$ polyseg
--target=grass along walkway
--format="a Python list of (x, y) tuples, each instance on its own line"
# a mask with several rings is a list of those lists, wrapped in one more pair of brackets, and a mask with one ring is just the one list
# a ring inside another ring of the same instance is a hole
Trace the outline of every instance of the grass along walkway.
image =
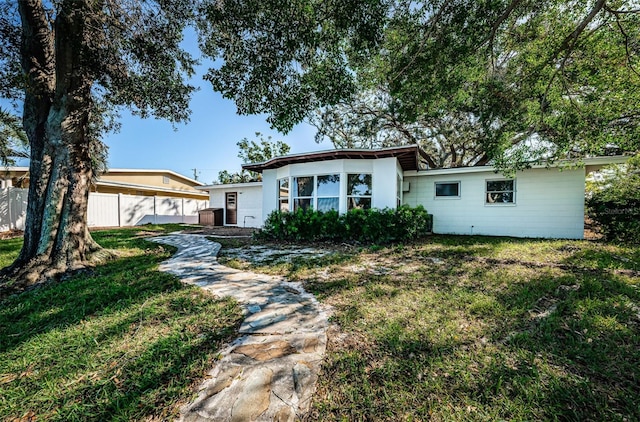
[[(60, 283), (52, 283), (4, 300), (0, 305), (0, 420), (42, 420), (79, 421), (172, 419), (178, 415), (178, 407), (194, 397), (195, 390), (204, 375), (213, 365), (221, 345), (234, 337), (242, 317), (240, 309), (232, 299), (217, 300), (198, 288), (183, 286), (175, 277), (157, 271), (157, 264), (171, 255), (173, 249), (143, 240), (145, 234), (177, 230), (171, 225), (94, 232), (93, 236), (104, 247), (117, 249), (123, 257), (84, 274), (76, 275)], [(7, 266), (17, 254), (22, 240), (0, 240), (0, 263)]]
[(294, 280), (305, 281), (305, 288), (335, 308), (327, 355), (313, 407), (312, 420), (340, 420), (640, 420), (640, 249), (582, 241), (521, 240), (505, 238), (434, 236), (422, 242), (402, 246), (341, 249), (338, 253), (321, 258), (251, 264), (229, 255), (220, 259), (237, 266), (250, 266), (259, 271), (283, 274)]

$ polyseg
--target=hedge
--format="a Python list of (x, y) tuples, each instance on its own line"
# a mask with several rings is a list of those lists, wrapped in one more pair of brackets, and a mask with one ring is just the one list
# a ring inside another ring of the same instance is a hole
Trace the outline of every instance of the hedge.
[(257, 237), (267, 240), (308, 241), (327, 241), (354, 242), (372, 244), (383, 244), (398, 241), (405, 241), (415, 239), (425, 235), (432, 230), (432, 216), (421, 206), (413, 208), (408, 206), (402, 206), (396, 209), (354, 209), (341, 216), (337, 211), (322, 212), (311, 210), (299, 209), (294, 212), (273, 211), (267, 218), (262, 230), (257, 233)]
[(598, 222), (607, 240), (611, 240), (635, 243), (640, 243), (640, 155), (629, 159), (626, 165), (613, 168), (614, 174), (595, 184), (586, 202), (589, 216)]

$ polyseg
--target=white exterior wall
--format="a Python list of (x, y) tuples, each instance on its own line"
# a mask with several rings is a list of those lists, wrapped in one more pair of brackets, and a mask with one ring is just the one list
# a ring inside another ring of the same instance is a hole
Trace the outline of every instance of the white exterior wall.
[(272, 212), (278, 208), (277, 199), (277, 180), (286, 177), (295, 177), (340, 174), (340, 196), (339, 213), (346, 213), (347, 174), (366, 173), (372, 175), (372, 207), (381, 209), (386, 208), (395, 208), (397, 204), (396, 198), (397, 186), (396, 173), (402, 175), (398, 160), (394, 157), (376, 159), (349, 159), (331, 160), (287, 165), (277, 169), (263, 170), (263, 191), (262, 202), (264, 206), (262, 211), (263, 221)]
[[(230, 192), (237, 192), (237, 224), (233, 226), (244, 227), (253, 227), (258, 228), (263, 226), (263, 199), (262, 186), (258, 185), (250, 186), (243, 186), (240, 184), (228, 187), (221, 185), (209, 189), (210, 197), (210, 208), (220, 208), (224, 209), (223, 217), (226, 222), (225, 193)], [(263, 177), (263, 186), (264, 184), (264, 175)]]
[(278, 171), (281, 169), (272, 169), (268, 170), (264, 170), (262, 174), (262, 202), (263, 206), (261, 211), (262, 221), (265, 221), (270, 213), (278, 208), (278, 201), (277, 197), (278, 193), (277, 179), (285, 176), (278, 176)]
[[(522, 237), (565, 238), (582, 239), (584, 232), (584, 206), (585, 176), (584, 169), (566, 170), (552, 169), (531, 169), (519, 172), (515, 175), (515, 204), (485, 205), (485, 196), (486, 180), (505, 178), (491, 171), (473, 172), (451, 172), (446, 174), (436, 171), (405, 175), (405, 181), (410, 182), (410, 191), (404, 193), (403, 202), (411, 206), (422, 204), (434, 217), (434, 232), (444, 234), (469, 234)], [(435, 182), (454, 182), (460, 181), (460, 198), (435, 198)]]

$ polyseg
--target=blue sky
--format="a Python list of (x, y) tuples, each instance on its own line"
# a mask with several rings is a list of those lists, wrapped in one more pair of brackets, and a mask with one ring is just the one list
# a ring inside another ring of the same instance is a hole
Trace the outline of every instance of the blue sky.
[(104, 140), (109, 147), (109, 168), (165, 168), (192, 177), (194, 167), (199, 172), (198, 179), (208, 184), (217, 179), (218, 172), (222, 170), (236, 171), (240, 170), (241, 160), (237, 157), (238, 149), (236, 143), (245, 137), (251, 140), (256, 140), (255, 132), (261, 132), (265, 138), (270, 135), (273, 141), (282, 140), (289, 144), (293, 153), (333, 148), (329, 140), (317, 145), (314, 140), (315, 128), (306, 124), (300, 124), (285, 136), (271, 129), (266, 121), (266, 116), (238, 116), (233, 101), (223, 99), (220, 94), (214, 92), (208, 82), (201, 80), (202, 70), (193, 82), (200, 85), (202, 89), (194, 94), (191, 103), (191, 120), (187, 124), (177, 125), (175, 131), (169, 122), (155, 119), (141, 119), (125, 111), (121, 121), (122, 127), (119, 133), (109, 134)]
[[(328, 141), (318, 144), (314, 141), (315, 128), (307, 124), (300, 124), (285, 136), (272, 129), (266, 121), (266, 115), (258, 116), (241, 116), (236, 113), (236, 107), (233, 101), (224, 99), (219, 93), (214, 92), (209, 82), (204, 81), (202, 77), (211, 65), (211, 61), (203, 60), (203, 65), (199, 66), (191, 83), (200, 87), (191, 100), (191, 119), (187, 124), (179, 125), (175, 131), (169, 122), (152, 119), (141, 119), (125, 111), (121, 121), (122, 127), (119, 133), (111, 134), (104, 140), (109, 147), (109, 166), (113, 168), (165, 168), (192, 177), (194, 167), (198, 172), (198, 179), (208, 184), (217, 179), (218, 172), (222, 170), (240, 171), (241, 161), (237, 156), (238, 150), (236, 143), (245, 137), (251, 140), (256, 140), (255, 132), (261, 132), (265, 138), (271, 135), (272, 141), (283, 140), (291, 147), (291, 154), (332, 148), (332, 144)], [(198, 57), (199, 53), (195, 31), (187, 28), (183, 45), (187, 51)]]

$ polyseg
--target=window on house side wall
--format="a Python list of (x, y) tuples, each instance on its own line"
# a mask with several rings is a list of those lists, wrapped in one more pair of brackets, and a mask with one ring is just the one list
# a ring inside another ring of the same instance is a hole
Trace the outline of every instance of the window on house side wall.
[(348, 174), (347, 179), (347, 208), (348, 210), (360, 208), (361, 209), (371, 209), (372, 187), (372, 178), (371, 174)]
[(435, 182), (435, 198), (460, 198), (460, 181), (455, 182)]
[(515, 179), (504, 179), (500, 180), (486, 180), (486, 190), (485, 203), (488, 205), (511, 204), (515, 204)]

